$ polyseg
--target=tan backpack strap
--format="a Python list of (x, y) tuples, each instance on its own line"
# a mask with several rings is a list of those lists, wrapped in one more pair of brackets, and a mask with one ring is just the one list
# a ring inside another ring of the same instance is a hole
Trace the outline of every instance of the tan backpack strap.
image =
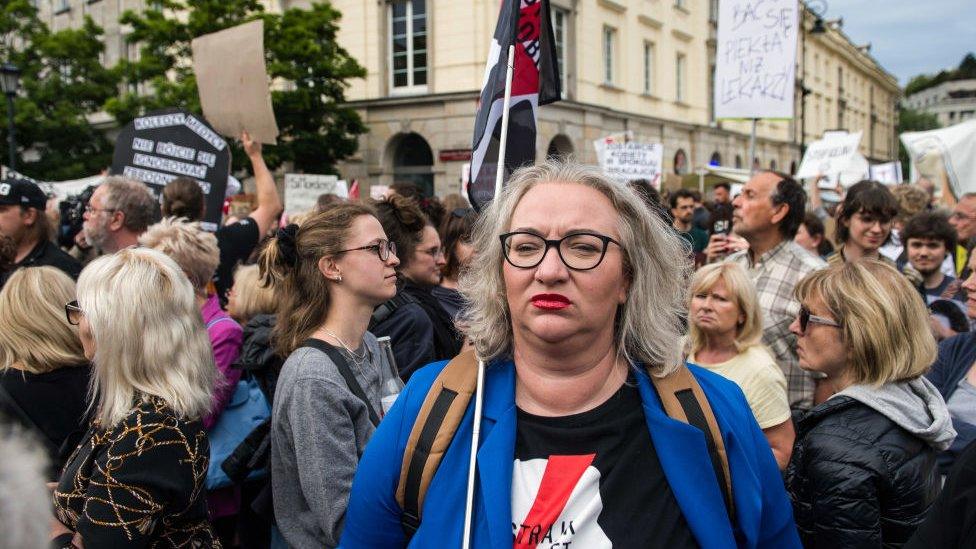
[(435, 380), (428, 393), (411, 430), (403, 457), (400, 478), (395, 498), (402, 509), (401, 522), (408, 541), (420, 525), (422, 507), (427, 489), (466, 411), (477, 384), (478, 361), (473, 350), (459, 354), (447, 364)]
[(658, 377), (649, 372), (653, 384), (661, 400), (666, 414), (671, 418), (699, 428), (704, 433), (712, 465), (721, 488), (729, 516), (733, 523), (735, 515), (733, 505), (731, 479), (728, 458), (721, 433), (713, 411), (708, 400), (696, 379), (687, 367), (683, 365), (667, 376)]

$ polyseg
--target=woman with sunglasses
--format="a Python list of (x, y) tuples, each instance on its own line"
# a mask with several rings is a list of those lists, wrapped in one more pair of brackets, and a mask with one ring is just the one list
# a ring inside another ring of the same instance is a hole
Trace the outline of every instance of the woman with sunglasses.
[[(482, 407), (472, 398), (456, 431), (430, 480), (419, 515), (412, 514), (405, 485), (402, 504), (396, 499), (405, 447), (425, 399), (436, 393), (436, 407), (453, 398), (447, 390), (429, 393), (445, 364), (433, 364), (416, 372), (372, 440), (357, 470), (342, 542), (343, 547), (462, 547), (467, 496), (472, 498), (471, 547), (669, 548), (700, 547), (799, 547), (799, 543), (778, 467), (740, 389), (720, 376), (683, 363), (678, 343), (688, 261), (680, 239), (630, 191), (591, 167), (553, 162), (518, 170), (478, 221), (473, 235), (477, 256), (461, 278), (461, 290), (471, 305), (467, 333), (485, 363)], [(701, 430), (666, 414), (650, 376), (693, 376), (710, 404), (727, 450), (732, 499), (727, 507), (722, 486)], [(470, 477), (472, 438), (478, 443), (474, 477)], [(466, 490), (468, 478), (475, 478), (471, 493)]]
[(276, 385), (271, 421), (273, 501), (277, 526), (289, 545), (295, 547), (337, 547), (343, 526), (347, 499), (359, 458), (379, 421), (384, 373), (390, 370), (374, 336), (366, 330), (374, 308), (396, 294), (396, 246), (390, 241), (370, 207), (357, 203), (341, 203), (312, 216), (300, 226), (290, 225), (279, 231), (262, 252), (259, 264), (266, 283), (273, 285), (279, 301), (279, 315), (271, 338), (277, 354), (286, 358)]
[(376, 336), (390, 336), (397, 369), (405, 382), (417, 368), (434, 361), (452, 358), (460, 351), (462, 339), (454, 324), (453, 320), (431, 291), (442, 281), (442, 270), (446, 264), (444, 253), (438, 231), (415, 200), (394, 194), (375, 204), (383, 229), (399, 250), (400, 261), (398, 273), (402, 279), (402, 286), (396, 298), (386, 303), (375, 312), (370, 329)]
[(797, 440), (787, 472), (787, 482), (802, 540), (806, 547), (896, 547), (908, 541), (941, 489), (935, 458), (956, 438), (946, 405), (934, 386), (923, 376), (936, 356), (936, 346), (928, 326), (928, 312), (909, 281), (892, 267), (873, 259), (837, 264), (807, 276), (794, 289), (802, 310), (789, 328), (798, 337), (797, 352), (801, 367), (824, 374), (835, 394), (802, 417), (798, 422)]

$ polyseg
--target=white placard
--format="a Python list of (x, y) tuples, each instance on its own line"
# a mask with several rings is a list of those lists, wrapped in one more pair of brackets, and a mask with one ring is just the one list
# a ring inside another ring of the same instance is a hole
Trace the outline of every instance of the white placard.
[(348, 191), (345, 181), (340, 181), (335, 175), (303, 174), (285, 174), (285, 211), (289, 216), (309, 211), (315, 207), (318, 197), (323, 194), (334, 194), (344, 199), (348, 198)]
[(660, 189), (663, 157), (663, 146), (657, 143), (623, 142), (616, 141), (612, 138), (605, 138), (594, 141), (594, 145), (600, 165), (606, 175), (625, 182), (637, 179), (647, 179), (655, 189)]
[(941, 183), (944, 179), (956, 197), (961, 197), (964, 193), (976, 192), (976, 120), (969, 120), (965, 122), (941, 129), (917, 132), (907, 132), (900, 135), (900, 139), (907, 149), (911, 162), (911, 181), (917, 181), (921, 176), (935, 182), (937, 191), (941, 191)]
[(382, 200), (386, 196), (389, 191), (389, 186), (385, 185), (371, 185), (370, 190), (370, 198), (374, 200)]
[(854, 133), (827, 138), (816, 141), (808, 147), (796, 174), (797, 178), (809, 178), (819, 176), (827, 176), (844, 172), (848, 168), (858, 149), (863, 133), (859, 131)]
[(720, 0), (719, 13), (714, 100), (716, 118), (794, 118), (795, 65), (797, 42), (798, 0)]
[(869, 168), (869, 179), (890, 185), (895, 184), (900, 184), (902, 181), (902, 172), (900, 162), (896, 161), (872, 165)]

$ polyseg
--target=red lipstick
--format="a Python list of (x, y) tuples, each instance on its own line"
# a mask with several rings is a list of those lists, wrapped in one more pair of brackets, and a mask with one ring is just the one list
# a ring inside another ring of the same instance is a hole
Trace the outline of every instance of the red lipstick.
[(571, 302), (568, 298), (560, 294), (537, 294), (531, 298), (532, 304), (537, 308), (545, 310), (560, 310), (569, 306)]

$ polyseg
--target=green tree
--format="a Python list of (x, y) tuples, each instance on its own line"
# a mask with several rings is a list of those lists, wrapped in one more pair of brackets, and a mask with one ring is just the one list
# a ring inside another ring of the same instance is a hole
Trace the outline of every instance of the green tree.
[[(272, 100), (280, 133), (277, 145), (264, 147), (266, 161), (273, 168), (287, 161), (293, 162), (296, 169), (316, 173), (335, 173), (335, 163), (356, 152), (358, 135), (367, 131), (354, 109), (343, 106), (348, 79), (365, 77), (365, 71), (336, 41), (340, 13), (327, 3), (315, 3), (308, 9), (289, 9), (280, 14), (267, 14), (257, 0), (161, 0), (140, 13), (127, 11), (120, 20), (134, 29), (129, 39), (140, 43), (139, 60), (121, 62), (116, 69), (131, 89), (106, 103), (106, 109), (123, 124), (142, 113), (156, 108), (177, 107), (201, 113), (197, 86), (192, 66), (191, 43), (193, 38), (260, 18), (264, 20), (266, 65), (271, 78), (287, 84), (272, 91)], [(235, 142), (233, 152), (235, 168), (245, 167), (247, 159)], [(153, 93), (135, 93), (140, 85)]]
[[(15, 99), (15, 129), (18, 148), (17, 171), (42, 180), (62, 180), (94, 175), (110, 164), (113, 147), (102, 131), (90, 123), (90, 118), (101, 110), (102, 103), (117, 93), (117, 77), (102, 65), (100, 57), (104, 50), (101, 40), (102, 30), (87, 16), (82, 27), (53, 33), (38, 19), (36, 9), (26, 0), (10, 0), (0, 10), (0, 58), (13, 63), (21, 69), (21, 92)], [(7, 125), (5, 120), (0, 126), (0, 140), (7, 145)]]
[[(941, 127), (936, 115), (903, 107), (898, 112), (897, 134), (906, 132), (936, 129)], [(910, 161), (908, 153), (903, 144), (899, 139), (899, 159), (902, 164), (903, 174), (909, 174)]]

